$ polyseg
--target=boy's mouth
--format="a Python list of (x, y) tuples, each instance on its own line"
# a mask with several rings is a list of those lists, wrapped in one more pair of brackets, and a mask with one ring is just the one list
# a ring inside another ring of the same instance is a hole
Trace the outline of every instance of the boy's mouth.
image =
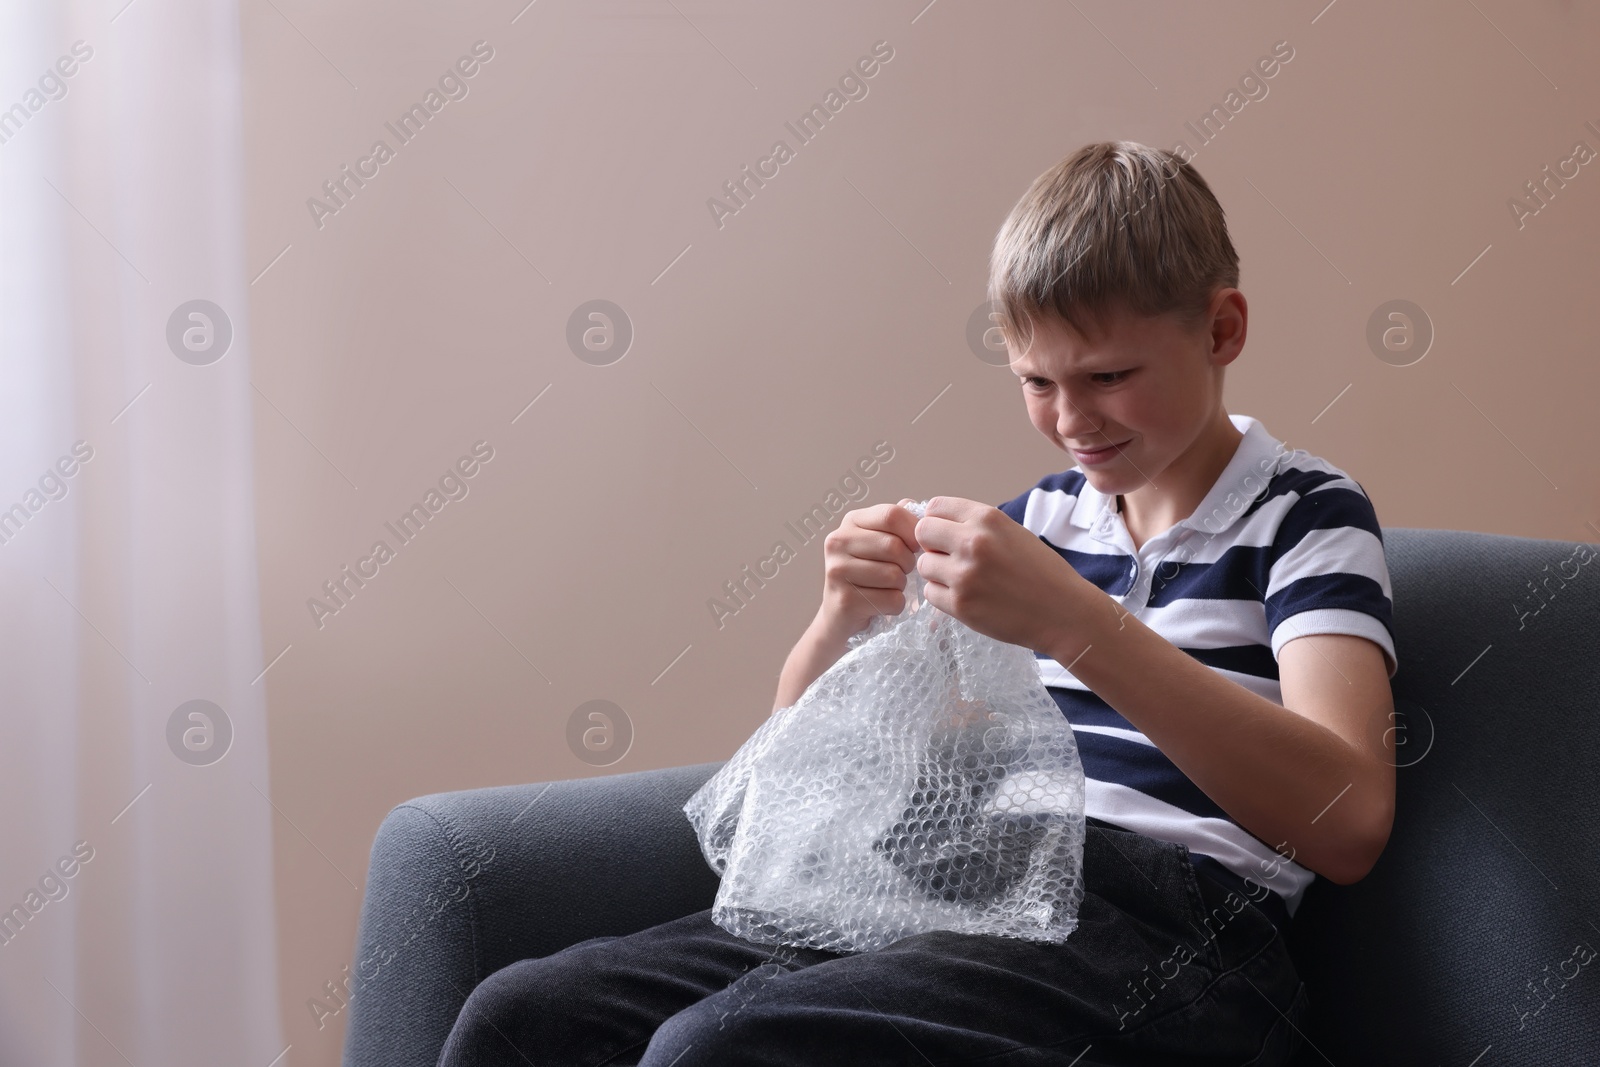
[(1131, 442), (1131, 438), (1127, 440), (1114, 443), (1099, 449), (1085, 450), (1074, 448), (1068, 449), (1081, 463), (1095, 464), (1107, 461), (1116, 457), (1122, 447)]

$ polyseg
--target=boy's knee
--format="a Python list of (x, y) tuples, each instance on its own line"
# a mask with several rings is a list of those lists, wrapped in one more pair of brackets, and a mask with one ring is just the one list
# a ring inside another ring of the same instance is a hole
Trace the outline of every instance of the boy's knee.
[(784, 1020), (790, 1014), (781, 1003), (757, 1005), (713, 997), (677, 1012), (658, 1027), (639, 1063), (639, 1067), (692, 1067), (741, 1064), (754, 1065), (772, 1063), (791, 1058), (796, 1048)]
[(737, 1005), (718, 1005), (716, 997), (684, 1009), (657, 1027), (637, 1067), (695, 1067), (700, 1064), (763, 1064), (760, 1029), (752, 1024), (756, 1014)]
[(567, 1003), (575, 986), (556, 968), (541, 966), (546, 960), (523, 960), (495, 972), (473, 989), (463, 1006), (440, 1055), (439, 1067), (485, 1067), (502, 1064), (543, 1063), (579, 1050), (564, 1044), (571, 1039), (581, 1039), (582, 1035), (558, 1032), (577, 1017), (577, 1005)]
[(524, 964), (515, 964), (491, 975), (472, 990), (462, 1008), (441, 1052), (438, 1067), (478, 1067), (518, 1059), (518, 1054), (532, 1058), (535, 1052), (531, 1039), (536, 1036), (523, 1031), (529, 1014), (522, 1006), (525, 986), (516, 973)]

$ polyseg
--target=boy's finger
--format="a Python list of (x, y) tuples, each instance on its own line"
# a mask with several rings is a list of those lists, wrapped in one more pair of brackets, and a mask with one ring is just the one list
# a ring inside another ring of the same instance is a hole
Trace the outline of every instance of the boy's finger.
[[(916, 540), (913, 526), (909, 539), (905, 539), (907, 546), (915, 553), (920, 547)], [(916, 502), (910, 498), (904, 498), (899, 503), (899, 507), (904, 507), (908, 504)]]

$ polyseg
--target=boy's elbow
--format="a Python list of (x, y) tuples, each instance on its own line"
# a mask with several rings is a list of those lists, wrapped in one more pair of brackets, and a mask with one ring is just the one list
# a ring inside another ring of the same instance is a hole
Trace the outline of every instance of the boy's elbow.
[(1368, 820), (1362, 828), (1353, 828), (1349, 834), (1348, 845), (1338, 862), (1330, 865), (1330, 870), (1317, 872), (1336, 884), (1347, 885), (1357, 883), (1369, 874), (1386, 848), (1393, 827), (1393, 807), (1389, 806)]

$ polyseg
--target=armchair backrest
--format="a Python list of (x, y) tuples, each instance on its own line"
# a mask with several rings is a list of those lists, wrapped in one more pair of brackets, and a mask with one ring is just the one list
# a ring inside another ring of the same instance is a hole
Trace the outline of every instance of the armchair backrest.
[(1600, 546), (1443, 530), (1395, 528), (1382, 531), (1393, 587), (1398, 671), (1392, 681), (1397, 708), (1397, 817), (1385, 852), (1370, 876), (1349, 887), (1319, 880), (1310, 887), (1294, 922), (1292, 947), (1311, 1000), (1313, 1027), (1298, 1063), (1459, 1064), (1495, 1065), (1594, 1062), (1600, 1051), (1600, 717)]

